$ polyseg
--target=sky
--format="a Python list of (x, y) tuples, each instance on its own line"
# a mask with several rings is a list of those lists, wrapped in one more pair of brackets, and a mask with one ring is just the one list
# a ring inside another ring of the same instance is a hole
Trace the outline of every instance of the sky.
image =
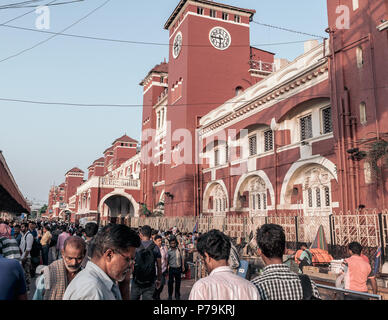
[[(32, 11), (24, 16), (9, 23), (9, 25), (35, 29), (35, 23), (39, 15), (30, 8), (1, 8), (6, 4), (21, 2), (23, 0), (0, 0), (0, 147), (21, 192), (29, 199), (41, 204), (46, 203), (51, 185), (64, 182), (66, 172), (73, 167), (78, 167), (87, 173), (87, 167), (95, 160), (102, 156), (102, 152), (117, 138), (125, 134), (140, 141), (142, 107), (88, 107), (47, 105), (5, 101), (1, 99), (62, 102), (78, 104), (99, 104), (142, 105), (142, 89), (138, 84), (153, 67), (168, 58), (168, 46), (144, 45), (108, 42), (58, 36), (15, 57), (6, 59), (51, 37), (47, 34), (9, 28), (2, 25), (9, 20)], [(139, 1), (129, 0), (84, 0), (84, 1), (50, 7), (50, 32), (59, 32), (72, 25), (66, 32), (89, 36), (147, 42), (168, 43), (168, 31), (162, 27), (180, 0), (147, 0)], [(223, 3), (256, 10), (254, 21), (323, 36), (328, 23), (327, 18), (326, 0), (300, 0), (296, 1), (276, 0), (218, 0)], [(303, 43), (270, 45), (276, 43), (307, 40), (313, 37), (288, 32), (251, 23), (251, 45), (276, 53), (276, 58), (294, 59), (303, 53)], [(39, 4), (48, 3), (53, 0), (41, 0)], [(77, 24), (72, 24), (89, 15)], [(97, 11), (92, 11), (103, 4)]]

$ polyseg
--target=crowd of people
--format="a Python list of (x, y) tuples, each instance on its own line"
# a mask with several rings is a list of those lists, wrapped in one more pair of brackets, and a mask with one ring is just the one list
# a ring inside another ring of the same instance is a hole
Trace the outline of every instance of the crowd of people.
[[(240, 260), (239, 251), (228, 236), (218, 230), (212, 230), (203, 234), (197, 232), (183, 233), (175, 228), (167, 231), (155, 230), (146, 225), (139, 228), (130, 228), (124, 225), (112, 224), (102, 227), (93, 222), (87, 223), (84, 227), (73, 224), (61, 223), (24, 222), (20, 225), (14, 222), (0, 221), (0, 300), (25, 300), (32, 296), (32, 300), (161, 300), (161, 295), (167, 283), (168, 300), (181, 300), (181, 278), (197, 279), (190, 292), (189, 300), (312, 300), (321, 298), (316, 285), (309, 277), (293, 270), (283, 261), (283, 256), (287, 250), (285, 233), (280, 225), (266, 224), (257, 229), (256, 236), (258, 254), (265, 265), (260, 274), (252, 279), (247, 279), (239, 274)], [(361, 253), (362, 247), (357, 243), (350, 243), (349, 248), (350, 259), (345, 260), (343, 273), (347, 288), (362, 292), (368, 292), (367, 284), (371, 271), (370, 264)], [(303, 264), (310, 264), (311, 256), (306, 246), (300, 259)], [(203, 269), (195, 268), (196, 275), (191, 266), (202, 265)], [(348, 299), (358, 299), (354, 296), (348, 295)], [(373, 292), (378, 289), (372, 282)]]

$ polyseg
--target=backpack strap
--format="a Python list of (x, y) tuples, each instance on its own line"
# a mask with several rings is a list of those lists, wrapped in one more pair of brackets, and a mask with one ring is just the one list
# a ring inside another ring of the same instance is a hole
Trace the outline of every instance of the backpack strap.
[(25, 246), (24, 253), (26, 251), (27, 243), (27, 236), (30, 232), (31, 235), (32, 233), (28, 230), (24, 236)]
[(298, 275), (301, 282), (303, 293), (303, 300), (311, 300), (313, 296), (313, 292), (310, 278), (306, 275), (302, 274), (303, 275)]

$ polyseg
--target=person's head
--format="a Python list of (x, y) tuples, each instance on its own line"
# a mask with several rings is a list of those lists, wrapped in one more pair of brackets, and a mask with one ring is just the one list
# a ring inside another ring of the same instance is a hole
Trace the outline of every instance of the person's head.
[(26, 233), (28, 230), (28, 223), (22, 223), (21, 227), (21, 231), (24, 233)]
[(197, 247), (198, 251), (205, 263), (206, 268), (209, 273), (213, 270), (219, 266), (227, 266), (231, 248), (230, 238), (220, 231), (214, 229), (202, 235), (198, 238)]
[(0, 237), (4, 237), (10, 239), (11, 237), (11, 229), (8, 224), (3, 223), (1, 224), (0, 225)]
[(43, 231), (44, 233), (48, 232), (52, 231), (51, 230), (50, 226), (46, 224), (46, 225), (43, 226)]
[(361, 255), (362, 249), (362, 247), (360, 243), (356, 242), (353, 242), (348, 245), (349, 254), (352, 255)]
[(278, 260), (282, 260), (286, 245), (286, 239), (284, 231), (282, 227), (278, 225), (272, 224), (265, 224), (257, 230), (256, 240), (257, 242), (259, 255), (261, 256), (266, 264), (270, 264), (270, 261), (274, 259)]
[(19, 234), (21, 230), (21, 226), (17, 224), (15, 224), (14, 228), (14, 232), (15, 234)]
[(158, 235), (158, 230), (152, 230), (151, 232), (151, 236), (152, 240), (155, 240), (155, 236)]
[(162, 237), (160, 235), (156, 235), (154, 238), (154, 242), (160, 249), (162, 246)]
[(94, 239), (94, 249), (92, 257), (92, 262), (97, 264), (109, 277), (119, 282), (124, 280), (128, 272), (130, 272), (131, 267), (134, 260), (136, 248), (140, 246), (141, 242), (139, 237), (134, 230), (124, 225), (107, 225), (98, 232)]
[(93, 222), (90, 222), (85, 225), (85, 227), (84, 232), (87, 238), (92, 238), (97, 234), (98, 230), (98, 226), (97, 224)]
[(33, 221), (32, 220), (29, 224), (29, 230), (31, 230), (32, 231), (36, 229), (36, 223)]
[(140, 236), (141, 240), (150, 240), (152, 231), (151, 227), (147, 225), (145, 225), (141, 227), (140, 232)]
[(70, 272), (77, 272), (80, 268), (83, 260), (86, 253), (86, 245), (83, 239), (79, 237), (75, 237), (71, 236), (66, 239), (64, 243), (64, 248), (63, 246), (62, 254), (64, 262), (66, 269)]
[(173, 249), (177, 247), (177, 239), (174, 237), (170, 237), (169, 242), (169, 243), (170, 248), (174, 248)]
[(309, 249), (308, 248), (308, 247), (306, 243), (301, 243), (300, 245), (300, 249), (303, 250)]

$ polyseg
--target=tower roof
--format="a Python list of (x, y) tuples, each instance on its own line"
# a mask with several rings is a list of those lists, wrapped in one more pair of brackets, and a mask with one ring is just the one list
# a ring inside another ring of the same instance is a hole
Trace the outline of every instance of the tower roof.
[(85, 172), (80, 169), (76, 167), (75, 167), (73, 168), (67, 172), (66, 171), (66, 175), (69, 173), (83, 173)]
[(110, 151), (113, 151), (113, 146), (110, 146), (110, 147), (106, 149), (103, 153), (105, 154)]
[(135, 143), (137, 144), (139, 142), (135, 140), (126, 135), (123, 135), (123, 136), (115, 140), (112, 144), (113, 145), (117, 142), (123, 142), (128, 143), (126, 142)]
[(103, 162), (105, 161), (104, 157), (102, 157), (98, 159), (93, 162), (93, 164), (100, 162), (104, 163)]
[(168, 29), (171, 24), (184, 6), (188, 1), (191, 1), (200, 4), (205, 4), (214, 6), (219, 7), (225, 9), (233, 10), (242, 12), (247, 13), (251, 15), (251, 18), (256, 12), (256, 10), (250, 9), (246, 9), (233, 6), (216, 2), (214, 2), (210, 0), (181, 0), (167, 21), (164, 26), (165, 29)]
[(166, 73), (164, 74), (168, 73), (168, 63), (166, 62), (162, 62), (151, 69), (147, 75), (140, 83), (141, 87), (142, 86), (147, 78), (153, 73), (160, 73), (158, 74)]

